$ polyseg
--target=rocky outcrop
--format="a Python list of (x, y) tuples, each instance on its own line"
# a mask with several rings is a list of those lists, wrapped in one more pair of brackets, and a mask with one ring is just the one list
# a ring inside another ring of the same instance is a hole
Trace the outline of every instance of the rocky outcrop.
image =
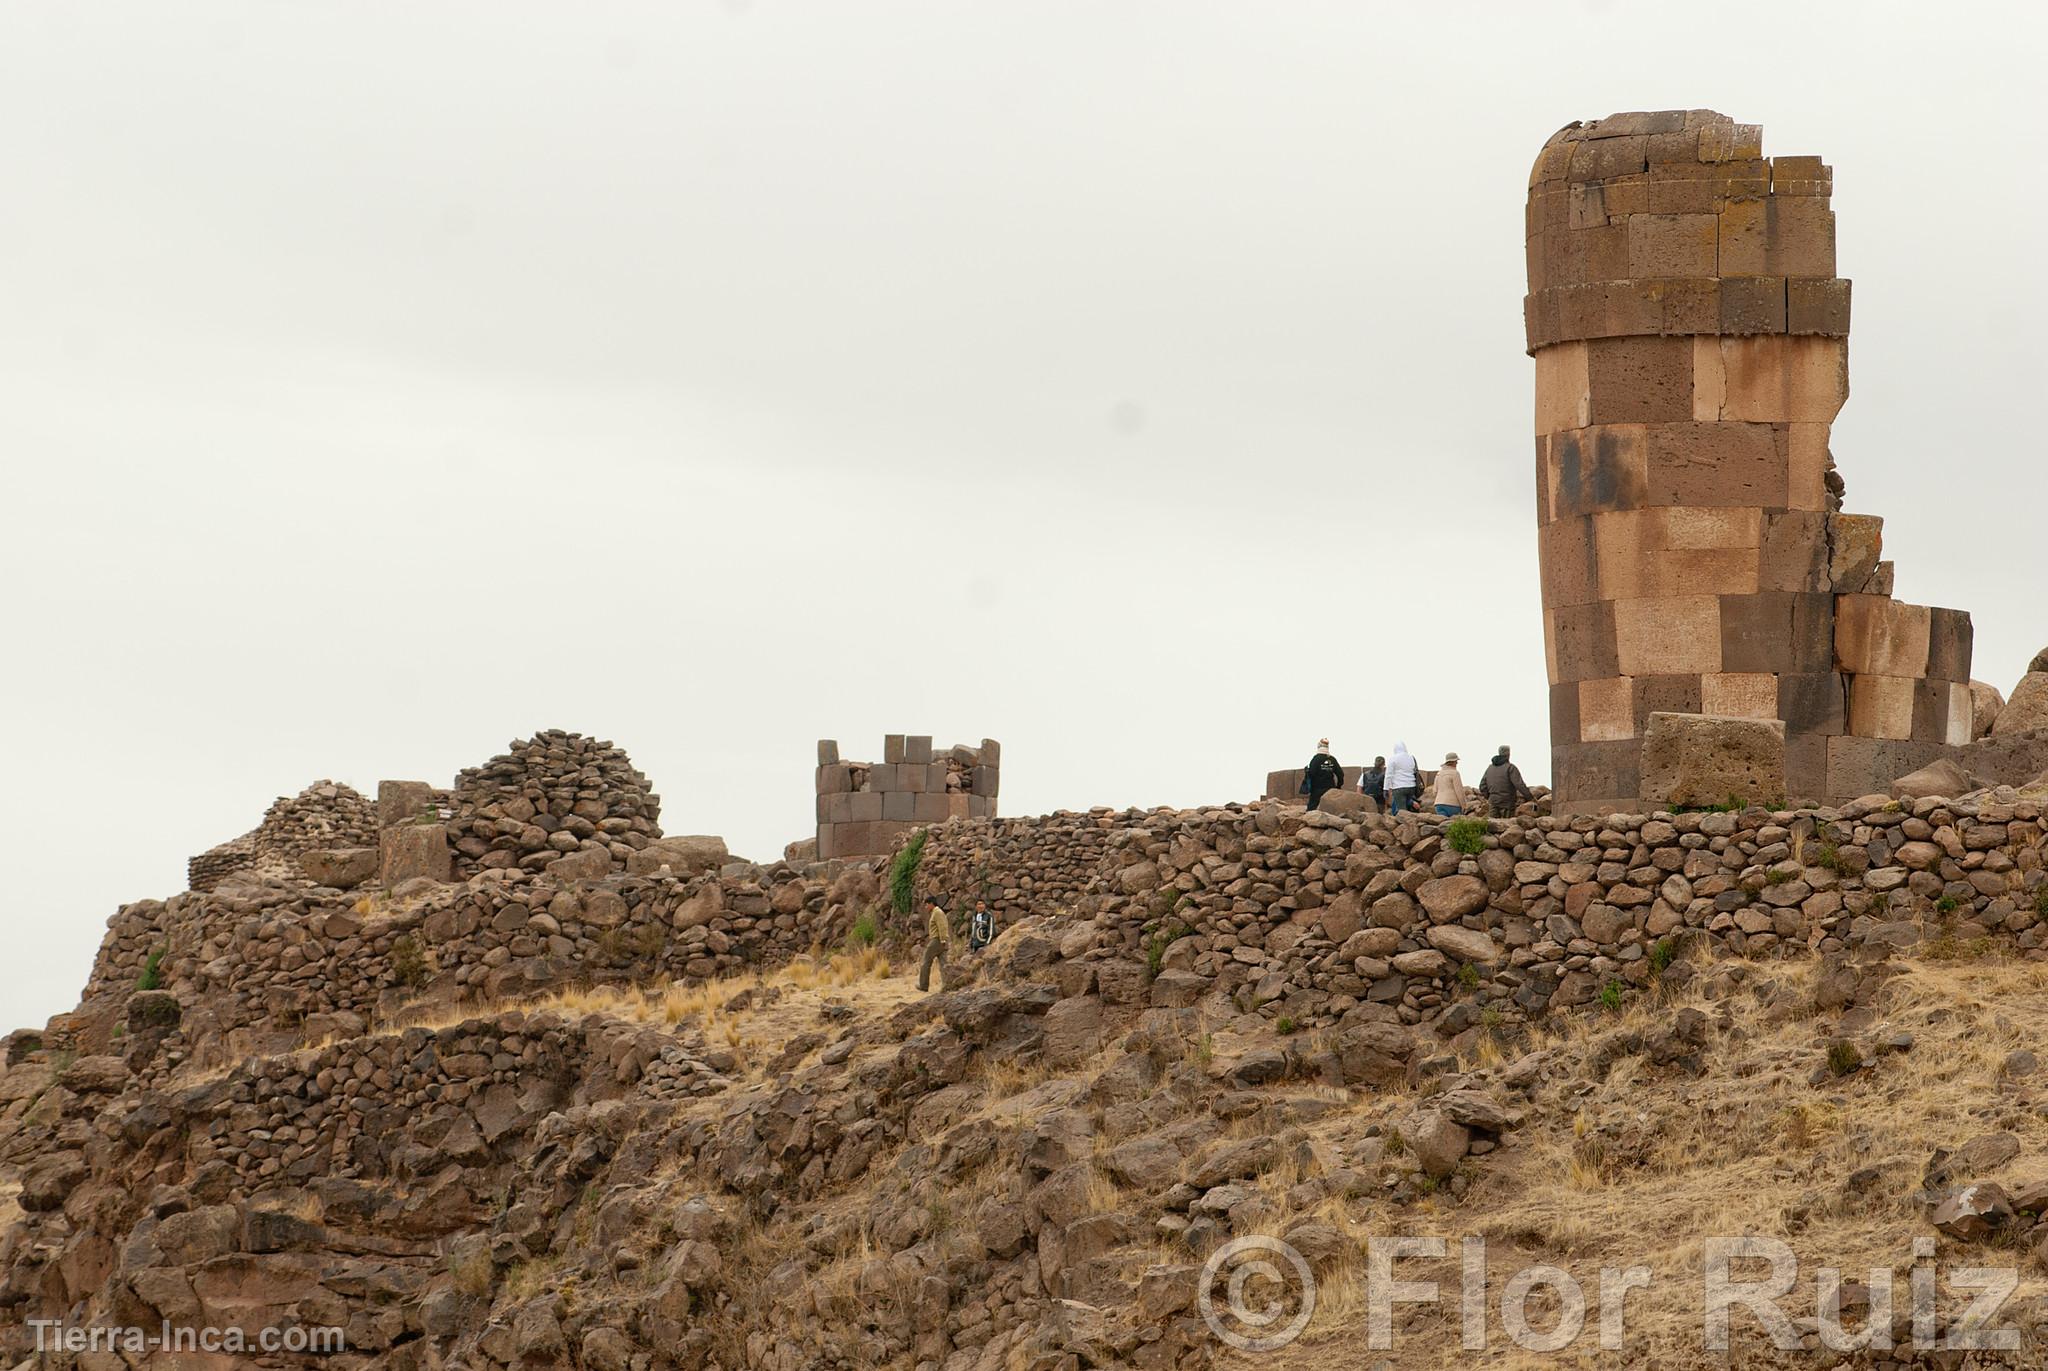
[(477, 870), (515, 868), (537, 871), (568, 854), (587, 850), (603, 854), (609, 867), (622, 870), (631, 853), (659, 837), (659, 798), (623, 751), (610, 743), (559, 730), (548, 730), (524, 741), (514, 741), (502, 755), (458, 775), (450, 797), (454, 814), (448, 825), (458, 874), (465, 876)]

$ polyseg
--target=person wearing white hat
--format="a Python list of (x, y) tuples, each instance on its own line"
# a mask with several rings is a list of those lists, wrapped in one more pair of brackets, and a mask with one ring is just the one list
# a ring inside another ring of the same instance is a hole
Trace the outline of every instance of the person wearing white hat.
[(1467, 800), (1467, 792), (1457, 768), (1459, 758), (1456, 752), (1446, 754), (1444, 762), (1434, 778), (1434, 808), (1439, 815), (1449, 817), (1462, 814)]

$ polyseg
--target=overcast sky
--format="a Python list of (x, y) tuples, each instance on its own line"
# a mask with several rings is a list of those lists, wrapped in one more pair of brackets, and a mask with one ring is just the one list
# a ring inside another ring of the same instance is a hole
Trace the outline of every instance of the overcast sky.
[(1512, 739), (1533, 780), (1549, 771), (1533, 522), (1530, 364), (1521, 350), (1522, 212), (1528, 166), (1553, 129), (1621, 109), (1711, 107), (1765, 128), (1767, 154), (1822, 154), (1835, 167), (1841, 272), (1855, 280), (1853, 396), (1834, 433), (1852, 510), (1884, 515), (1901, 597), (1975, 612), (1978, 675), (2007, 690), (2048, 633), (2043, 594), (2041, 19), (2025, 5), (1790, 4), (934, 3), (0, 4), (0, 562), (9, 580), (0, 828), (10, 839), (0, 1030), (70, 1007), (116, 905), (181, 890), (187, 856), (254, 826), (269, 801), (318, 779), (449, 778), (542, 727), (615, 739), (656, 782), (669, 832), (717, 832), (758, 858), (809, 832), (815, 739), (873, 758), (889, 730), (1004, 741), (1004, 812), (1245, 799), (1327, 733), (1346, 763), (1406, 741), (1427, 760)]

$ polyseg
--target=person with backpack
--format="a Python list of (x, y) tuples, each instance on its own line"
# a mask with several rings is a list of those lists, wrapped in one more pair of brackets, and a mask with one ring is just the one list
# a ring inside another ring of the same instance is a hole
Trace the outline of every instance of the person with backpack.
[(1494, 817), (1511, 817), (1520, 801), (1534, 801), (1534, 796), (1526, 785), (1518, 768), (1510, 760), (1509, 745), (1501, 744), (1481, 779), (1480, 788)]
[(1386, 774), (1387, 763), (1385, 756), (1376, 756), (1372, 766), (1362, 772), (1359, 783), (1360, 792), (1374, 803), (1382, 814), (1387, 811)]
[(1343, 783), (1342, 767), (1329, 751), (1329, 740), (1325, 738), (1318, 741), (1318, 749), (1305, 768), (1303, 786), (1308, 796), (1307, 809), (1313, 811), (1317, 809), (1323, 795), (1332, 789), (1341, 787)]
[(1387, 765), (1385, 782), (1389, 798), (1389, 814), (1396, 814), (1415, 808), (1420, 794), (1420, 773), (1418, 765), (1403, 741), (1398, 743)]
[(988, 946), (993, 941), (993, 916), (987, 907), (985, 901), (977, 901), (970, 923), (969, 938), (969, 951), (978, 951)]

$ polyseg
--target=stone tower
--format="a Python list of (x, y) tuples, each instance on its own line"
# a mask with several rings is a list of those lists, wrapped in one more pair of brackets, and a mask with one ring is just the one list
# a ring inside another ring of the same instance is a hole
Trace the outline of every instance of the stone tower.
[(1830, 424), (1846, 399), (1850, 283), (1836, 276), (1830, 169), (1818, 157), (1763, 157), (1760, 129), (1709, 111), (1626, 113), (1560, 130), (1545, 146), (1530, 177), (1527, 215), (1526, 344), (1534, 359), (1538, 526), (1556, 787), (1560, 812), (1640, 808), (1646, 801), (1639, 754), (1650, 714), (1664, 712), (1783, 720), (1785, 798), (1830, 801), (1866, 794), (1969, 738), (1971, 630), (1968, 614), (1893, 601), (1891, 564), (1880, 560), (1881, 520), (1841, 512), (1842, 485), (1829, 452)]

